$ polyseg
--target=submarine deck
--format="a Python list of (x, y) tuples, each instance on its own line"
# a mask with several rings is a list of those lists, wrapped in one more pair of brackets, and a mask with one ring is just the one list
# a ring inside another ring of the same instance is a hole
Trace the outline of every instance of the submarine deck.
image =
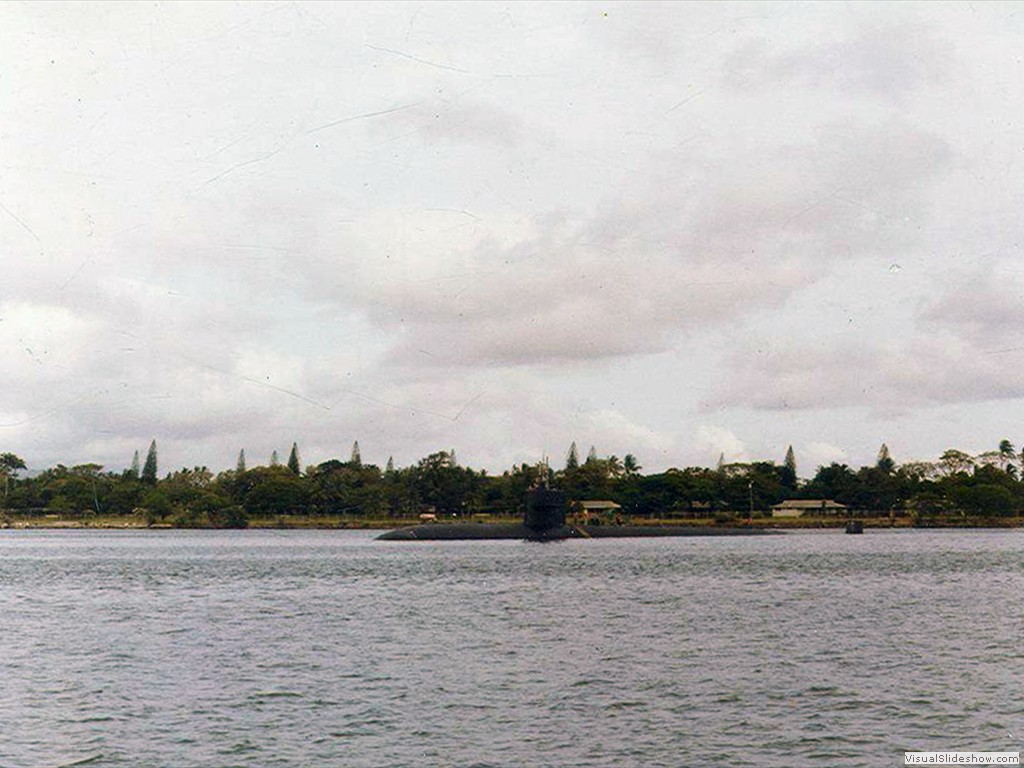
[(390, 541), (439, 541), (517, 539), (552, 540), (598, 538), (724, 536), (769, 535), (779, 533), (778, 531), (746, 527), (612, 525), (604, 526), (566, 526), (541, 532), (535, 531), (522, 524), (429, 523), (395, 529), (382, 534), (376, 539)]

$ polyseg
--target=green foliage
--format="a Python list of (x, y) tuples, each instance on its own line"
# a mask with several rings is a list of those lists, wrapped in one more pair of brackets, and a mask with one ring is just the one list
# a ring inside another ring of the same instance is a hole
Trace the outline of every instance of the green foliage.
[(151, 485), (155, 485), (157, 481), (158, 470), (157, 457), (157, 448), (155, 439), (151, 442), (141, 474), (141, 482)]
[(254, 480), (245, 496), (243, 505), (249, 516), (268, 516), (306, 513), (309, 497), (309, 491), (303, 479), (295, 476), (288, 470), (278, 467), (258, 468), (247, 473)]
[(386, 511), (386, 493), (383, 486), (383, 478), (378, 468), (372, 465), (366, 465), (330, 460), (317, 466), (308, 474), (309, 502), (313, 515), (380, 515)]
[(166, 519), (171, 513), (173, 508), (171, 503), (164, 493), (156, 489), (152, 489), (143, 494), (141, 507), (145, 512), (147, 520), (151, 522)]
[(210, 526), (214, 528), (231, 529), (242, 529), (248, 527), (248, 516), (242, 506), (238, 505), (233, 505), (210, 510), (206, 513)]
[(967, 453), (954, 449), (947, 449), (941, 456), (939, 460), (939, 464), (945, 474), (950, 475), (968, 472), (974, 468), (975, 464), (973, 458)]
[(129, 477), (122, 481), (111, 483), (101, 496), (105, 513), (115, 515), (131, 515), (136, 508), (141, 506), (143, 497), (146, 492), (146, 486), (133, 477)]
[(187, 508), (177, 510), (171, 517), (169, 523), (176, 528), (205, 528), (208, 522), (207, 517), (197, 510)]
[(301, 469), (297, 443), (293, 443), (287, 463), (287, 468), (295, 475), (301, 475)]
[[(13, 514), (46, 510), (72, 516), (96, 514), (130, 515), (137, 511), (151, 523), (166, 522), (181, 526), (244, 527), (251, 517), (276, 519), (287, 526), (291, 515), (414, 518), (428, 509), (448, 518), (484, 512), (494, 516), (521, 516), (526, 491), (545, 481), (566, 492), (571, 500), (611, 500), (621, 505), (624, 516), (709, 518), (766, 514), (772, 505), (788, 498), (833, 499), (856, 513), (889, 513), (910, 516), (921, 525), (952, 524), (1017, 514), (1024, 509), (1024, 486), (1015, 472), (1018, 461), (1013, 444), (1003, 440), (999, 450), (975, 456), (951, 448), (936, 462), (909, 462), (897, 467), (884, 450), (873, 464), (857, 469), (838, 463), (822, 466), (804, 486), (795, 487), (795, 459), (789, 449), (781, 466), (769, 461), (723, 464), (718, 469), (691, 467), (643, 476), (634, 456), (598, 458), (593, 450), (585, 463), (573, 462), (575, 444), (570, 450), (566, 469), (553, 474), (547, 464), (520, 464), (495, 477), (457, 464), (452, 451), (438, 451), (405, 468), (396, 468), (390, 459), (386, 472), (362, 461), (355, 450), (349, 460), (330, 459), (298, 475), (293, 467), (271, 466), (246, 470), (242, 451), (237, 467), (214, 476), (206, 467), (183, 468), (157, 479), (155, 440), (145, 469), (137, 479), (130, 471), (109, 474), (98, 464), (58, 465), (27, 478), (17, 477), (20, 459), (13, 455), (0, 465), (7, 473), (6, 508)], [(293, 445), (294, 463), (298, 460), (297, 444)]]
[(876, 461), (876, 467), (884, 473), (889, 474), (893, 472), (895, 468), (895, 463), (892, 459), (887, 445), (883, 443), (879, 450)]
[(5, 452), (0, 455), (0, 473), (12, 476), (16, 476), (18, 471), (27, 468), (23, 459), (13, 453)]
[(989, 517), (1009, 516), (1013, 510), (1013, 498), (1010, 490), (1001, 485), (987, 484), (970, 485), (953, 488), (951, 495), (955, 504), (968, 516)]
[(851, 503), (855, 500), (858, 486), (856, 473), (846, 465), (834, 462), (826, 467), (820, 467), (815, 475), (804, 488), (802, 495), (808, 498), (819, 498), (832, 499), (845, 504)]
[(783, 465), (780, 471), (780, 480), (783, 486), (790, 491), (794, 491), (797, 486), (797, 467), (794, 450), (791, 444), (787, 449), (784, 459)]
[(482, 503), (484, 479), (482, 474), (456, 465), (450, 452), (442, 451), (421, 459), (411, 471), (411, 477), (415, 503), (434, 507), (439, 514), (457, 516), (478, 510)]
[(565, 468), (567, 472), (579, 468), (579, 463), (577, 447), (574, 440), (571, 444), (567, 455)]
[(638, 463), (636, 458), (632, 453), (628, 453), (624, 456), (622, 465), (624, 473), (628, 476), (631, 476), (639, 474), (642, 468)]
[(248, 527), (248, 517), (241, 506), (235, 505), (231, 506), (217, 506), (206, 509), (196, 506), (179, 509), (170, 519), (171, 525), (178, 528), (206, 528), (229, 529), (242, 529)]
[(5, 452), (0, 455), (0, 475), (2, 475), (4, 482), (4, 493), (5, 503), (8, 501), (11, 478), (16, 477), (19, 470), (27, 468), (24, 460), (13, 453)]

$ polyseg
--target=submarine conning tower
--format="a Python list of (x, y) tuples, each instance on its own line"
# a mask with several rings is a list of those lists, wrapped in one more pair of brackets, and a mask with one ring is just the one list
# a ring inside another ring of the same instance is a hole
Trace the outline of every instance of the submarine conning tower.
[(536, 488), (527, 492), (526, 505), (524, 516), (524, 525), (537, 534), (541, 534), (565, 527), (566, 517), (566, 496), (564, 492), (545, 488)]

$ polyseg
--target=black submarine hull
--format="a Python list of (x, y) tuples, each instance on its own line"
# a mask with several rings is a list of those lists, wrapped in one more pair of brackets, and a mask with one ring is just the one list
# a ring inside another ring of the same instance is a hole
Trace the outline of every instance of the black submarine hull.
[(769, 535), (779, 533), (778, 531), (749, 527), (692, 526), (659, 526), (625, 525), (594, 526), (572, 525), (538, 531), (523, 524), (429, 523), (395, 529), (382, 534), (376, 539), (387, 541), (440, 541), (522, 539), (543, 541), (554, 540), (598, 538), (729, 536)]

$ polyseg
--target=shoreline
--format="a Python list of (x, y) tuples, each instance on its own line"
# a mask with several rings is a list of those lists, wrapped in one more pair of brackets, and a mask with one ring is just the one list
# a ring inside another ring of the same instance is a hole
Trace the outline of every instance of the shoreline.
[[(611, 524), (592, 526), (597, 530), (627, 527), (674, 528), (682, 527), (713, 530), (739, 527), (770, 530), (842, 530), (849, 519), (836, 517), (766, 518), (749, 519), (738, 517), (727, 522), (717, 522), (711, 519), (684, 520), (668, 519), (641, 519), (625, 521), (620, 525)], [(91, 518), (73, 518), (54, 515), (41, 517), (9, 517), (0, 524), (1, 530), (241, 530), (204, 525), (183, 527), (164, 522), (149, 524), (137, 518), (104, 516)], [(422, 526), (421, 521), (410, 519), (389, 520), (373, 518), (312, 517), (298, 515), (285, 517), (251, 519), (246, 528), (260, 530), (366, 530), (391, 531)], [(915, 521), (908, 517), (891, 518), (885, 517), (853, 517), (863, 523), (865, 530), (880, 529), (1017, 529), (1024, 528), (1024, 517)], [(456, 521), (460, 526), (506, 526), (520, 524), (516, 519)], [(450, 523), (427, 523), (426, 526), (444, 526)]]

